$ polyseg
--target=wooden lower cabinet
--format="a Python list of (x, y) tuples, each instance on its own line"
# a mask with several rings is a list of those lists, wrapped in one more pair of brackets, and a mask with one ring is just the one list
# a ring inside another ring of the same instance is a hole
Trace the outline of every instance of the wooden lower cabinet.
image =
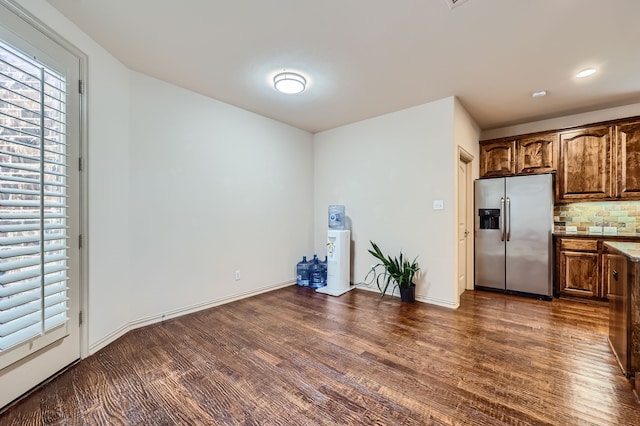
[(626, 376), (629, 372), (629, 352), (628, 348), (629, 344), (628, 322), (629, 314), (629, 297), (627, 277), (627, 258), (621, 255), (608, 253), (607, 256), (609, 265), (607, 277), (609, 282), (610, 293), (609, 298), (610, 307), (609, 328), (609, 339), (617, 359)]
[[(597, 240), (579, 240), (561, 239), (560, 249), (558, 253), (559, 276), (558, 289), (560, 294), (567, 295), (592, 298), (601, 297), (600, 286), (601, 277), (600, 273), (601, 269), (600, 260), (601, 256), (597, 248)], [(583, 243), (596, 243), (591, 246)]]
[[(591, 238), (587, 237), (557, 237), (555, 241), (556, 253), (555, 296), (569, 296), (588, 299), (595, 299), (608, 300), (611, 286), (611, 276), (610, 272), (615, 258), (603, 249), (603, 242), (607, 240), (606, 237)], [(631, 238), (617, 237), (615, 241), (640, 242), (638, 238)]]
[(562, 251), (560, 253), (560, 286), (559, 290), (561, 294), (583, 297), (600, 297), (600, 276), (599, 253), (593, 253)]

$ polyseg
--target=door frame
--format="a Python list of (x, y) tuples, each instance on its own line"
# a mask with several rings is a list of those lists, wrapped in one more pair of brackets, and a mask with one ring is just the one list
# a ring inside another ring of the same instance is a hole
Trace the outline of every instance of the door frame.
[(78, 244), (81, 244), (80, 251), (80, 310), (81, 314), (80, 329), (80, 344), (81, 358), (89, 357), (88, 324), (88, 295), (89, 259), (88, 240), (89, 198), (88, 190), (89, 186), (88, 165), (89, 160), (88, 143), (88, 114), (87, 110), (88, 102), (88, 55), (45, 24), (14, 0), (0, 0), (0, 3), (32, 27), (40, 32), (79, 59), (79, 74), (82, 83), (78, 82), (82, 87), (80, 98), (79, 136), (80, 140), (78, 166), (80, 170), (80, 201), (79, 224), (81, 236), (79, 236)]
[[(474, 289), (474, 229), (474, 218), (473, 213), (474, 209), (473, 205), (474, 201), (473, 186), (473, 177), (472, 173), (474, 156), (462, 147), (458, 145), (458, 165), (461, 162), (465, 164), (465, 172), (466, 180), (465, 184), (466, 196), (466, 223), (469, 233), (466, 242), (466, 256), (465, 289), (470, 291)], [(456, 242), (459, 238), (458, 231), (456, 224)], [(458, 169), (456, 166), (456, 181), (459, 177)], [(458, 291), (456, 279), (456, 293)], [(459, 223), (458, 218), (455, 223)], [(456, 184), (456, 190), (459, 186)], [(456, 210), (456, 219), (458, 214)]]
[[(79, 339), (80, 359), (85, 358), (89, 355), (88, 324), (88, 276), (89, 266), (87, 238), (88, 234), (89, 203), (88, 196), (88, 174), (86, 166), (88, 162), (88, 121), (87, 104), (88, 57), (84, 52), (77, 48), (14, 0), (0, 0), (0, 5), (25, 23), (30, 28), (40, 33), (78, 59), (80, 80), (78, 84), (79, 98), (79, 148), (79, 159), (69, 159), (69, 165), (77, 162), (79, 169), (79, 210), (78, 214), (80, 236), (70, 235), (70, 244), (79, 244), (79, 308), (80, 312), (79, 331)], [(43, 378), (44, 382), (49, 378)]]

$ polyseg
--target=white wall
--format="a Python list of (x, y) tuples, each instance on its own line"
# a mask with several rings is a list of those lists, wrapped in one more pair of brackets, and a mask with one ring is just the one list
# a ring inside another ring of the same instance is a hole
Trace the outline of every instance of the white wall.
[[(217, 302), (292, 282), (295, 278), (295, 262), (312, 247), (312, 134), (182, 89), (140, 74), (132, 73), (131, 82), (130, 205), (131, 232), (129, 238), (130, 257), (136, 261), (131, 266), (132, 294), (136, 300), (143, 301), (136, 310), (137, 320), (187, 307)], [(235, 281), (235, 270), (240, 270), (241, 280)]]
[[(474, 134), (472, 120), (461, 112), (464, 108), (452, 97), (316, 134), (314, 138), (314, 175), (315, 251), (325, 253), (328, 204), (344, 204), (351, 223), (352, 237), (352, 282), (361, 283), (374, 260), (367, 251), (371, 240), (380, 245), (383, 251), (396, 255), (401, 250), (410, 257), (418, 256), (423, 276), (418, 280), (416, 294), (419, 299), (444, 306), (456, 307), (458, 303), (456, 291), (456, 208), (457, 143), (462, 143), (471, 152), (478, 152), (472, 143), (479, 140)], [(431, 206), (434, 199), (444, 200), (445, 210), (435, 212)], [(462, 121), (454, 132), (455, 119)]]
[[(312, 187), (313, 171), (311, 134), (137, 74), (126, 68), (44, 0), (31, 0), (20, 3), (33, 15), (89, 56), (88, 98), (88, 191), (89, 197), (87, 315), (89, 352), (94, 352), (133, 327), (271, 288), (294, 280), (297, 257), (312, 248)], [(241, 281), (234, 281), (235, 269), (241, 269)]]

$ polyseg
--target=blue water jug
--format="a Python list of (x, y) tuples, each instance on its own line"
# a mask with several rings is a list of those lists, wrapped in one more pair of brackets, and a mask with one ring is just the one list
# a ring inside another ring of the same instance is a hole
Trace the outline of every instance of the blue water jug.
[(326, 285), (327, 283), (327, 269), (328, 259), (326, 255), (324, 261), (319, 261), (319, 263), (322, 269), (321, 271), (322, 273), (322, 278), (321, 276), (322, 282), (322, 286)]
[(306, 256), (303, 256), (303, 260), (297, 263), (296, 271), (297, 275), (296, 284), (300, 286), (309, 286), (310, 282), (310, 270), (312, 263), (307, 261)]
[(330, 205), (328, 209), (328, 225), (329, 229), (345, 230), (345, 205)]
[(319, 262), (319, 260), (315, 254), (314, 259), (311, 268), (311, 278), (310, 282), (309, 287), (314, 288), (319, 288), (327, 284), (325, 282), (323, 285), (322, 278), (322, 267)]

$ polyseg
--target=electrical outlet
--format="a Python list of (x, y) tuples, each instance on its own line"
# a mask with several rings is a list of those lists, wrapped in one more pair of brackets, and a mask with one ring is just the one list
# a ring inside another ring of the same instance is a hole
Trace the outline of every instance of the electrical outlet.
[(240, 270), (236, 270), (235, 273), (235, 280), (240, 280), (241, 276), (240, 274)]

